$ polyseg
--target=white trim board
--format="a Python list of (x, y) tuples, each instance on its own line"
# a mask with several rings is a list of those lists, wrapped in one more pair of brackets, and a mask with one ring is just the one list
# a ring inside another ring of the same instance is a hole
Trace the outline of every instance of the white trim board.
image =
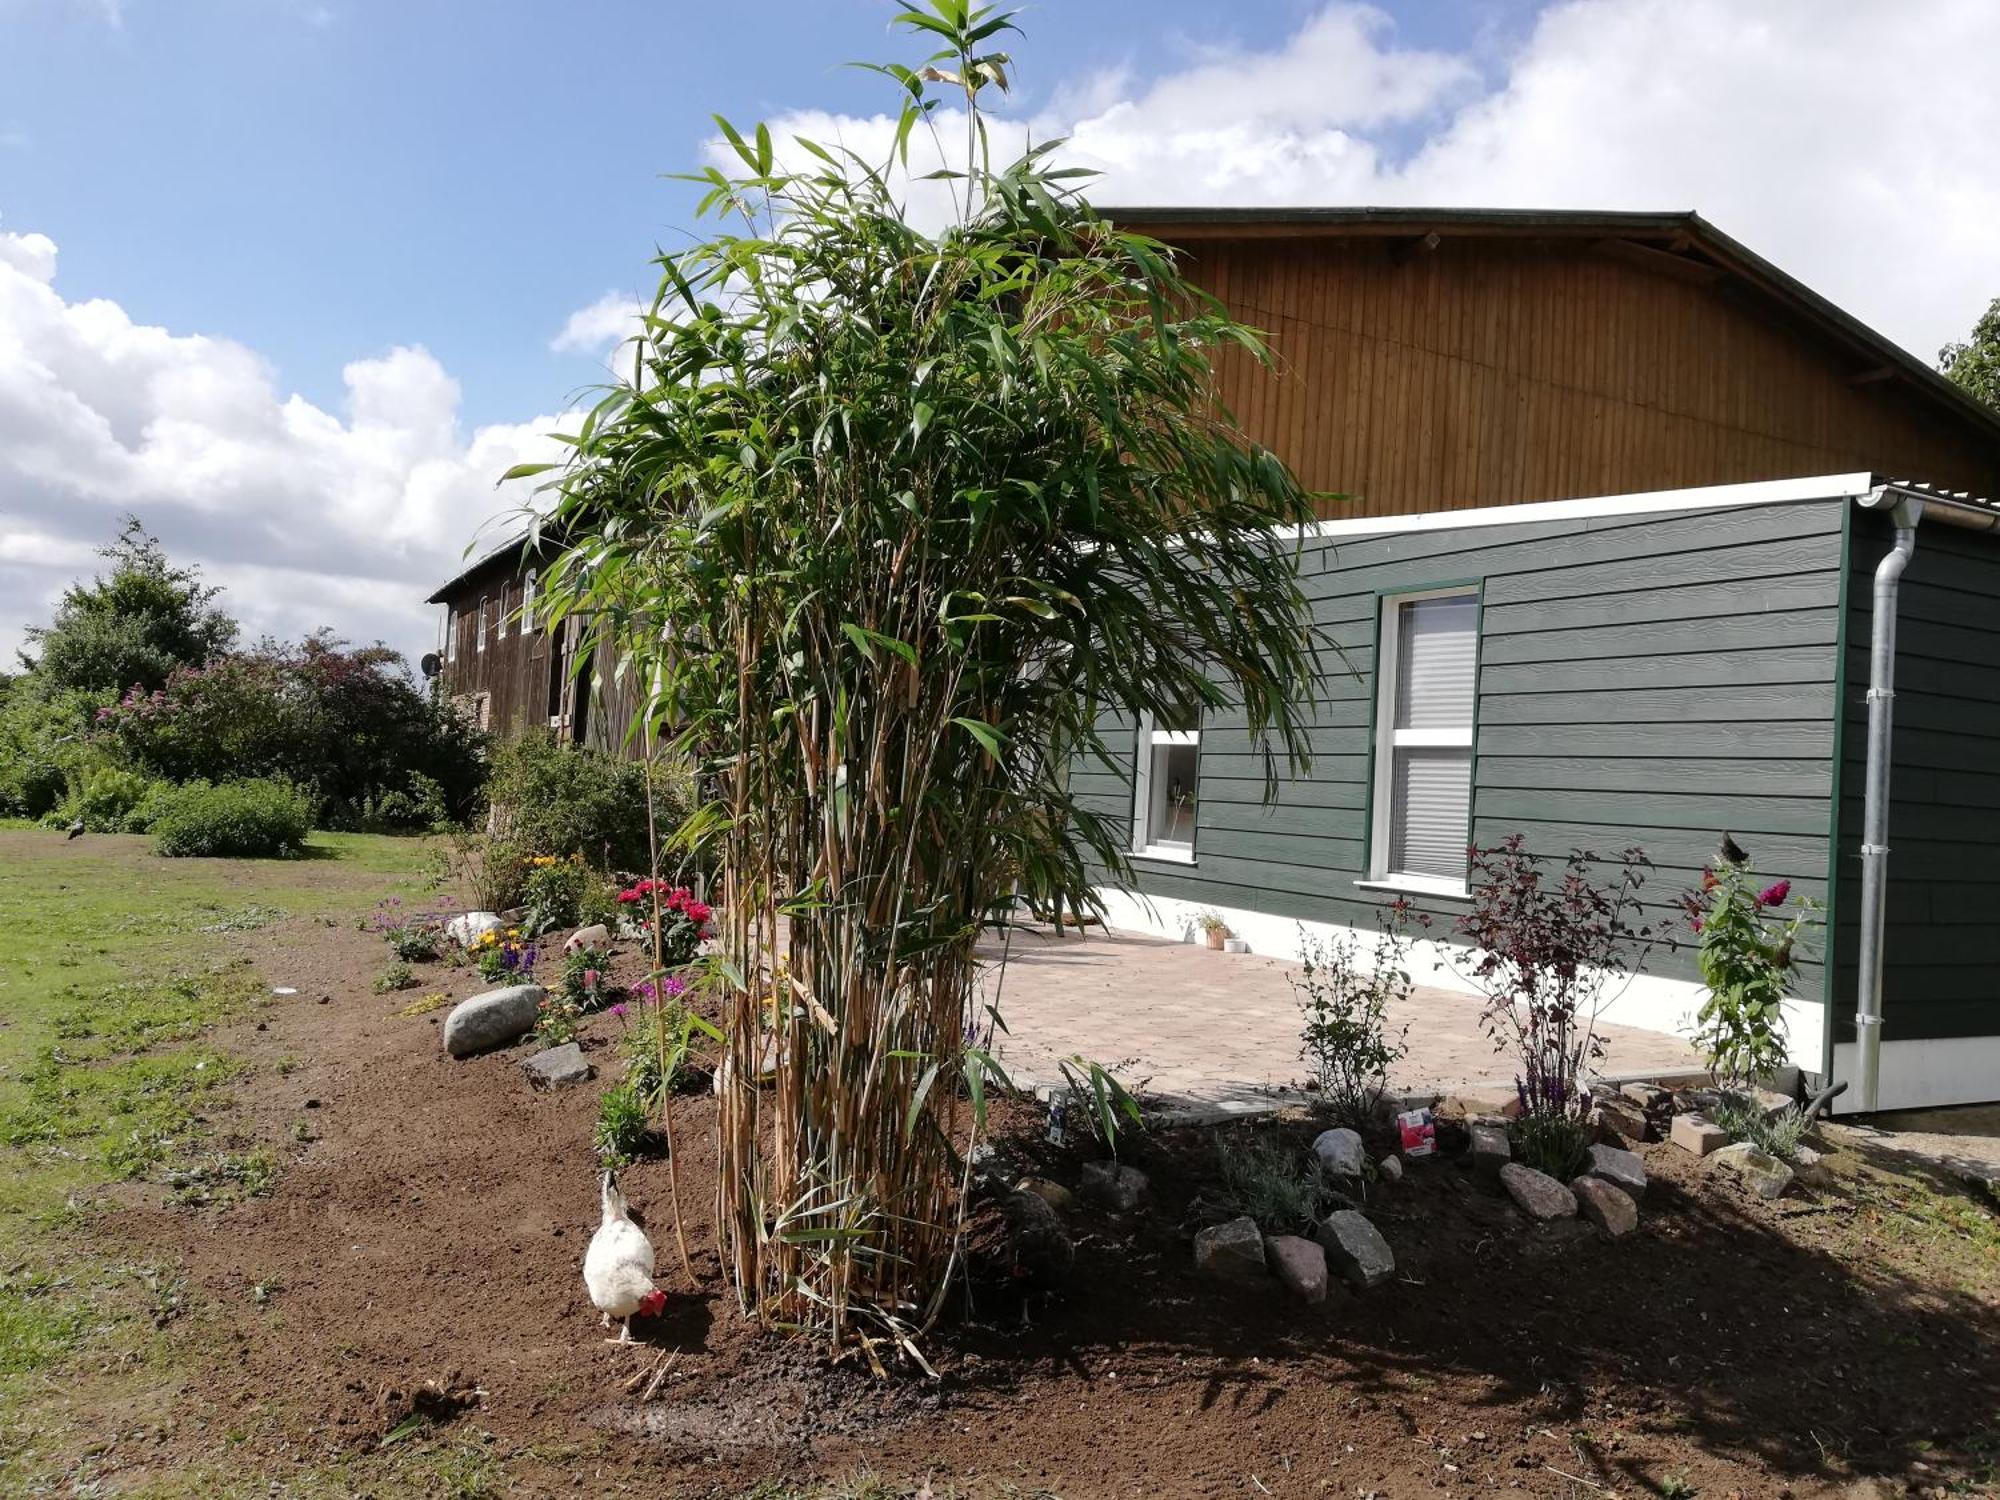
[(1608, 518), (1635, 519), (1649, 514), (1825, 500), (1854, 500), (1875, 490), (1877, 482), (1873, 474), (1865, 472), (1493, 506), (1407, 515), (1327, 520), (1300, 527), (1279, 528), (1277, 535), (1290, 538), (1356, 537), (1391, 533), (1453, 530), (1462, 528), (1568, 520)]
[[(1880, 1045), (1878, 1096), (1880, 1109), (1891, 1110), (1989, 1102), (2000, 1095), (2000, 1036), (1894, 1040), (1885, 1038)], [(1833, 1078), (1850, 1082), (1848, 1091), (1832, 1102), (1831, 1112), (1849, 1115), (1855, 1111), (1858, 1086), (1858, 1044), (1845, 1042), (1833, 1046)], [(1886, 1010), (1889, 1024), (1894, 1025), (1893, 1003)]]
[[(1198, 913), (1214, 911), (1228, 923), (1231, 933), (1249, 942), (1251, 952), (1296, 962), (1301, 932), (1324, 942), (1356, 935), (1365, 953), (1372, 946), (1373, 930), (1313, 921), (1101, 886), (1095, 892), (1103, 904), (1106, 924), (1111, 929), (1193, 943)], [(1688, 1035), (1703, 989), (1696, 983), (1641, 973), (1613, 990), (1598, 1018), (1604, 1022), (1680, 1036)], [(1412, 942), (1408, 969), (1416, 983), (1464, 994), (1478, 993), (1464, 975), (1470, 967), (1468, 950), (1425, 937)], [(1823, 1064), (1824, 1008), (1816, 1002), (1788, 998), (1784, 1003), (1790, 1063), (1817, 1077)], [(1887, 1090), (1885, 1061), (1884, 1108), (1903, 1107)], [(1616, 1056), (1604, 1060), (1615, 1072)]]

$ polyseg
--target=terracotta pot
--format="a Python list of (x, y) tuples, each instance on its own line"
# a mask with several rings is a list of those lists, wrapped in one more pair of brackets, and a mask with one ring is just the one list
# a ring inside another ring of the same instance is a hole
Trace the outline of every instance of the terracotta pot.
[(1205, 931), (1206, 946), (1213, 951), (1222, 951), (1228, 935), (1226, 929), (1216, 928)]

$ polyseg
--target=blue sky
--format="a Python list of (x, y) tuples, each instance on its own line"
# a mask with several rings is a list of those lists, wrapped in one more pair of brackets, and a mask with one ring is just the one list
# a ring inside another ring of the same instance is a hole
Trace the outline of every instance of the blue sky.
[[(691, 224), (692, 194), (662, 176), (694, 165), (713, 112), (751, 121), (804, 105), (866, 113), (882, 106), (882, 82), (841, 62), (911, 56), (911, 45), (886, 29), (891, 6), (871, 0), (716, 5), (530, 0), (374, 0), (0, 0), (9, 45), (0, 54), (0, 223), (43, 232), (61, 244), (67, 295), (114, 297), (139, 321), (230, 336), (263, 352), (287, 385), (322, 405), (338, 402), (344, 362), (394, 344), (423, 343), (459, 378), (468, 422), (502, 421), (545, 409), (598, 372), (592, 359), (547, 348), (569, 312), (610, 289), (650, 290), (646, 257)], [(1115, 69), (1151, 76), (1212, 50), (1276, 45), (1315, 8), (1299, 0), (1261, 4), (1072, 2), (1028, 7), (1018, 49), (1028, 110), (1073, 78)], [(1397, 8), (1399, 34), (1412, 43), (1475, 46), (1530, 5), (1426, 2)]]
[[(920, 56), (877, 0), (695, 6), (666, 0), (0, 0), (0, 661), (131, 510), (218, 581), (251, 630), (296, 634), (320, 624), (417, 652), (435, 638), (435, 614), (419, 602), (509, 498), (493, 482), (515, 460), (537, 457), (651, 286), (647, 257), (690, 227), (691, 192), (666, 179), (712, 151), (711, 111), (865, 145), (880, 138), (885, 84), (840, 63)], [(1981, 0), (1826, 5), (1822, 0), (1153, 0), (1047, 0), (1024, 8), (1010, 130), (1068, 137), (1070, 158), (1100, 170), (1099, 201), (1694, 208), (1926, 359), (2000, 291), (2000, 100), (1987, 73), (2000, 48), (2000, 5)], [(1917, 79), (1952, 112), (1859, 106), (1880, 78)]]

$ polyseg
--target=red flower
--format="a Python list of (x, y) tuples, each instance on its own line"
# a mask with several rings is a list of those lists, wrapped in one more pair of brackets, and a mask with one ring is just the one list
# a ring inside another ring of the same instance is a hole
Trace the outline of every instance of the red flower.
[(1704, 868), (1702, 882), (1702, 890), (1707, 891), (1712, 890), (1720, 883), (1712, 869)]
[(1758, 905), (1765, 908), (1775, 907), (1783, 903), (1789, 895), (1791, 884), (1788, 880), (1780, 880), (1764, 890), (1757, 897)]

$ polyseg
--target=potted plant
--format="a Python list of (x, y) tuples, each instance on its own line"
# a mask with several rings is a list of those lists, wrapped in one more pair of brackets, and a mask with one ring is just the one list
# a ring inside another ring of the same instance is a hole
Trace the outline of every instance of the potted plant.
[(1221, 915), (1212, 909), (1204, 909), (1195, 915), (1195, 924), (1203, 934), (1208, 948), (1213, 951), (1223, 951), (1225, 942), (1231, 934), (1228, 925)]

